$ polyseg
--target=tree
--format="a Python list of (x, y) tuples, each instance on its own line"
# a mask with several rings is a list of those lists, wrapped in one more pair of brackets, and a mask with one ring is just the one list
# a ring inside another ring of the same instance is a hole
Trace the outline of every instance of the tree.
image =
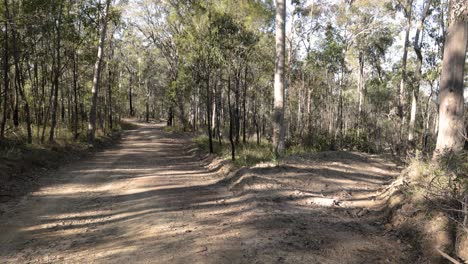
[(285, 136), (284, 103), (285, 68), (285, 31), (286, 9), (285, 0), (276, 0), (276, 38), (275, 36), (276, 44), (275, 72), (274, 79), (274, 102), (273, 125), (273, 143), (276, 156), (279, 156), (283, 154), (285, 150)]
[(0, 138), (4, 139), (5, 133), (5, 128), (7, 120), (8, 112), (8, 103), (9, 81), (9, 59), (8, 40), (9, 42), (8, 33), (8, 28), (10, 21), (9, 7), (8, 0), (4, 0), (5, 8), (5, 16), (6, 18), (4, 22), (5, 31), (4, 36), (4, 53), (3, 64), (4, 62), (3, 68), (4, 90), (3, 114), (0, 131)]
[(453, 152), (458, 152), (462, 150), (464, 145), (466, 134), (466, 129), (464, 125), (464, 98), (463, 94), (464, 86), (464, 69), (468, 37), (468, 21), (467, 23), (468, 12), (464, 6), (464, 0), (451, 0), (450, 4), (449, 25), (445, 43), (440, 84), (439, 99), (439, 130), (437, 138), (436, 148), (434, 152), (434, 159), (448, 151)]
[(411, 28), (412, 22), (412, 16), (413, 0), (402, 0), (406, 2), (399, 4), (402, 6), (406, 20), (406, 26), (404, 42), (403, 51), (402, 63), (401, 70), (401, 77), (399, 93), (398, 114), (400, 118), (399, 144), (402, 146), (404, 145), (403, 142), (404, 139), (403, 134), (403, 129), (405, 126), (405, 116), (406, 94), (407, 72), (407, 64), (409, 41), (409, 36)]
[(415, 86), (412, 91), (412, 98), (410, 120), (409, 125), (408, 140), (410, 144), (414, 147), (415, 143), (414, 141), (415, 135), (414, 136), (415, 130), (415, 125), (417, 108), (419, 89), (422, 74), (421, 73), (422, 69), (422, 65), (423, 59), (421, 47), (420, 38), (422, 39), (422, 36), (424, 28), (424, 22), (429, 12), (430, 7), (433, 0), (428, 0), (423, 9), (418, 25), (413, 45), (414, 50), (417, 56), (416, 75), (416, 82)]
[(99, 42), (98, 47), (97, 56), (94, 68), (94, 74), (92, 87), (91, 108), (90, 106), (88, 129), (88, 139), (89, 143), (94, 143), (95, 138), (96, 122), (96, 116), (98, 100), (98, 93), (99, 89), (102, 66), (102, 62), (107, 31), (108, 16), (111, 0), (106, 0), (104, 11), (102, 15), (101, 22), (101, 29)]

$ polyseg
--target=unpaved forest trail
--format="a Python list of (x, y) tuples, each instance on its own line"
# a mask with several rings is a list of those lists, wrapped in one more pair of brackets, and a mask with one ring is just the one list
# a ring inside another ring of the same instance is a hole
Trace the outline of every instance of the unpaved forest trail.
[(255, 168), (246, 175), (237, 175), (229, 181), (220, 182), (220, 178), (215, 169), (209, 169), (191, 150), (192, 146), (187, 138), (167, 135), (158, 124), (140, 125), (138, 129), (126, 131), (120, 144), (87, 160), (68, 165), (42, 179), (42, 188), (19, 201), (3, 204), (0, 213), (0, 263), (303, 263), (409, 263), (410, 249), (384, 230), (377, 216), (362, 210), (321, 205), (320, 201), (328, 202), (327, 197), (341, 196), (347, 206), (365, 204), (372, 194), (396, 174), (390, 165), (381, 160), (355, 154), (345, 154), (332, 158), (320, 156), (309, 164), (293, 164), (278, 168)]

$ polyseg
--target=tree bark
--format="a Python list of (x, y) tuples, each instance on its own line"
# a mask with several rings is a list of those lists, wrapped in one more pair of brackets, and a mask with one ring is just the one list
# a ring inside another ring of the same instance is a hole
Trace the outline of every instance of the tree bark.
[(403, 129), (405, 126), (405, 113), (404, 113), (406, 101), (405, 97), (406, 97), (405, 91), (406, 87), (407, 75), (406, 69), (407, 65), (407, 61), (409, 41), (409, 35), (411, 27), (412, 22), (411, 18), (412, 10), (412, 0), (406, 0), (406, 4), (404, 8), (407, 21), (407, 25), (406, 28), (404, 41), (402, 63), (400, 88), (399, 91), (399, 97), (398, 112), (400, 119), (399, 143), (403, 147)]
[(285, 137), (284, 114), (284, 94), (285, 72), (285, 31), (286, 9), (285, 0), (276, 0), (276, 38), (275, 36), (276, 44), (275, 69), (274, 82), (274, 102), (273, 125), (273, 142), (275, 154), (278, 157), (284, 154), (285, 148)]
[(27, 142), (31, 144), (32, 142), (32, 138), (31, 117), (29, 103), (25, 94), (24, 89), (24, 78), (21, 67), (20, 62), (20, 55), (17, 42), (17, 33), (13, 24), (11, 28), (12, 30), (12, 37), (14, 50), (14, 54), (15, 72), (16, 86), (22, 101), (24, 105), (24, 109), (26, 116), (27, 138)]
[(362, 126), (361, 122), (362, 122), (363, 111), (364, 91), (364, 56), (363, 52), (359, 52), (359, 67), (358, 88), (358, 112), (357, 133), (357, 137), (360, 137), (361, 128)]
[(5, 16), (6, 18), (4, 24), (5, 28), (4, 43), (4, 60), (3, 58), (4, 63), (3, 67), (4, 73), (3, 80), (4, 78), (4, 92), (3, 97), (4, 95), (3, 114), (2, 121), (0, 131), (0, 137), (2, 140), (5, 136), (5, 128), (7, 120), (8, 114), (8, 103), (9, 81), (9, 50), (8, 43), (9, 39), (8, 37), (9, 15), (8, 0), (4, 0), (5, 8)]
[(97, 57), (94, 68), (94, 73), (92, 89), (91, 105), (89, 114), (88, 133), (88, 142), (92, 144), (95, 140), (96, 120), (99, 87), (102, 64), (102, 60), (104, 51), (104, 44), (107, 31), (107, 20), (109, 9), (112, 0), (106, 0), (106, 3), (104, 13), (102, 17), (101, 26), (101, 33), (99, 42), (98, 47)]
[(59, 85), (61, 66), (61, 57), (60, 53), (61, 39), (61, 31), (62, 9), (62, 5), (60, 5), (57, 23), (56, 24), (56, 32), (55, 55), (56, 61), (54, 73), (53, 92), (52, 111), (51, 126), (49, 136), (49, 142), (54, 142), (55, 128), (57, 124), (58, 95)]
[[(409, 124), (408, 139), (409, 143), (413, 148), (415, 145), (415, 141), (414, 143), (415, 135), (414, 137), (415, 129), (415, 123), (416, 119), (419, 90), (421, 79), (421, 71), (423, 59), (421, 49), (422, 36), (424, 27), (424, 22), (429, 10), (432, 0), (429, 0), (425, 6), (418, 25), (413, 45), (413, 47), (417, 56), (416, 75), (416, 84), (412, 92), (412, 98), (410, 120)], [(420, 40), (420, 35), (421, 37), (421, 43)]]
[(464, 18), (466, 19), (467, 13), (461, 14), (457, 14), (456, 1), (452, 0), (450, 4), (451, 13), (449, 26), (444, 47), (444, 58), (442, 64), (442, 68), (439, 98), (439, 130), (437, 138), (436, 148), (434, 152), (434, 159), (448, 151), (457, 152), (462, 150), (464, 145), (466, 133), (464, 123), (464, 67), (467, 47), (468, 35), (468, 23)]
[(212, 130), (212, 119), (211, 117), (212, 113), (211, 109), (212, 105), (211, 100), (210, 79), (210, 75), (208, 72), (208, 74), (205, 81), (206, 81), (206, 94), (207, 98), (206, 103), (207, 125), (207, 129), (209, 142), (209, 151), (210, 153), (214, 153), (213, 149)]
[(229, 139), (231, 147), (231, 157), (232, 161), (235, 161), (235, 144), (233, 136), (234, 128), (233, 115), (233, 111), (231, 103), (231, 80), (229, 76), (228, 81), (228, 91), (227, 98), (228, 102), (229, 118)]

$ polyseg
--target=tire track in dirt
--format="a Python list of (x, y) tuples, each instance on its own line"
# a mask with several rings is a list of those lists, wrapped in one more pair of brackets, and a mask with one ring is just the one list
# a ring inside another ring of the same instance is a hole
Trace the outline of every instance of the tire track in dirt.
[[(216, 171), (209, 170), (196, 154), (189, 151), (191, 144), (188, 138), (172, 136), (164, 132), (160, 124), (140, 124), (137, 129), (125, 132), (122, 141), (115, 148), (104, 151), (87, 160), (65, 166), (42, 180), (40, 189), (16, 203), (11, 202), (3, 205), (5, 213), (0, 216), (0, 263), (389, 263), (408, 263), (410, 249), (385, 232), (374, 215), (358, 217), (341, 208), (326, 208), (301, 201), (304, 194), (319, 193), (334, 196), (341, 190), (350, 190), (365, 183), (370, 193), (392, 177), (381, 162), (373, 162), (361, 176), (353, 172), (352, 166), (371, 163), (365, 160), (318, 158), (319, 163), (309, 164), (305, 168), (293, 163), (290, 167), (252, 170), (252, 174), (265, 180), (272, 179), (282, 184), (263, 186), (251, 181), (246, 187), (228, 189), (225, 183), (221, 183)], [(327, 193), (322, 190), (324, 186), (334, 191)]]

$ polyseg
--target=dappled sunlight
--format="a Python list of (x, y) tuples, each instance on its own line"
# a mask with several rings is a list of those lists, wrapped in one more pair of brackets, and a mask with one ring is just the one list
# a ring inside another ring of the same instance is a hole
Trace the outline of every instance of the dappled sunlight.
[[(56, 172), (52, 182), (31, 195), (13, 214), (21, 215), (22, 221), (15, 222), (7, 215), (1, 216), (9, 229), (0, 228), (9, 234), (5, 236), (10, 246), (0, 251), (0, 261), (5, 262), (23, 262), (35, 259), (41, 262), (81, 262), (87, 260), (116, 263), (139, 262), (178, 263), (248, 263), (253, 259), (277, 260), (271, 257), (281, 253), (290, 259), (315, 260), (325, 260), (349, 247), (350, 259), (359, 259), (357, 252), (361, 252), (368, 257), (378, 251), (379, 245), (386, 245), (385, 237), (376, 238), (372, 235), (378, 228), (349, 216), (349, 210), (372, 206), (371, 196), (376, 194), (376, 188), (391, 176), (384, 170), (325, 160), (321, 163), (304, 166), (286, 165), (278, 167), (253, 168), (233, 175), (231, 179), (220, 181), (218, 171), (222, 169), (223, 163), (204, 164), (195, 153), (188, 154), (187, 139), (177, 138), (163, 141), (171, 144), (154, 144), (148, 134), (159, 140), (168, 136), (156, 126), (147, 125), (129, 132), (118, 148), (100, 153), (88, 161), (67, 166)], [(326, 226), (334, 226), (333, 230), (325, 232)], [(362, 232), (361, 228), (369, 228), (368, 234)], [(356, 225), (357, 231), (349, 226)], [(355, 239), (363, 241), (356, 244)], [(29, 241), (25, 246), (22, 241)], [(325, 245), (325, 250), (318, 250)]]

